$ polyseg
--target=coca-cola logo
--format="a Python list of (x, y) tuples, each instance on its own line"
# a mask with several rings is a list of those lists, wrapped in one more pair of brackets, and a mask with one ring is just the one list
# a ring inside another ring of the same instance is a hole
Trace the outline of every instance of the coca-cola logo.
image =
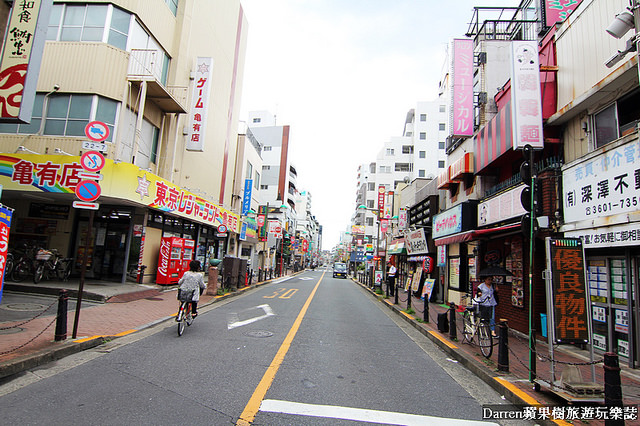
[(168, 271), (170, 252), (170, 245), (167, 241), (163, 241), (161, 245), (160, 252), (160, 264), (158, 268), (159, 273), (163, 276), (168, 276)]

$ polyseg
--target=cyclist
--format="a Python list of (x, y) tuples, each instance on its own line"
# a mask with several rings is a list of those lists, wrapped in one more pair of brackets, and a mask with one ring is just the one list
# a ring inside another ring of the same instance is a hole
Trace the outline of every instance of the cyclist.
[(203, 292), (206, 287), (203, 276), (200, 272), (200, 262), (197, 260), (192, 260), (189, 265), (189, 271), (186, 271), (179, 281), (179, 290), (186, 293), (193, 291), (193, 294), (191, 302), (192, 308), (192, 318), (197, 317), (197, 304), (199, 300), (199, 297)]

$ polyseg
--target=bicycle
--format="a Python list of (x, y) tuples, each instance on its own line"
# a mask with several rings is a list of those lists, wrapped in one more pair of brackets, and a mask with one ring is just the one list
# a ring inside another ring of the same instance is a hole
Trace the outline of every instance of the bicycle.
[(176, 321), (178, 322), (178, 336), (182, 335), (186, 326), (190, 326), (194, 319), (191, 312), (191, 303), (195, 290), (188, 292), (183, 292), (180, 290), (178, 290), (178, 300), (180, 301), (180, 305), (178, 313), (176, 317)]
[(35, 259), (36, 253), (38, 249), (35, 247), (29, 247), (26, 246), (19, 252), (23, 253), (16, 259), (14, 254), (14, 265), (10, 276), (12, 281), (21, 282), (29, 276), (34, 274), (35, 268)]
[[(493, 351), (493, 338), (490, 326), (490, 314), (486, 308), (478, 304), (466, 306), (465, 310), (462, 314), (463, 324), (463, 342), (472, 344), (477, 337), (478, 345), (482, 353), (485, 358), (490, 358)], [(477, 301), (473, 300), (474, 302), (478, 303)]]
[(37, 251), (36, 258), (37, 263), (36, 265), (33, 280), (35, 284), (39, 283), (43, 278), (50, 279), (54, 276), (63, 281), (68, 280), (71, 272), (71, 264), (72, 258), (60, 258), (56, 249), (46, 250), (42, 249)]

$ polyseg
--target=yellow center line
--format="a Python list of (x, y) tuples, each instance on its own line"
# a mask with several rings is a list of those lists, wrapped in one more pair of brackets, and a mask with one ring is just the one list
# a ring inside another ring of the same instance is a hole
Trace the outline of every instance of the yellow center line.
[(327, 270), (325, 270), (303, 306), (299, 314), (276, 354), (270, 365), (257, 386), (239, 418), (236, 425), (241, 426), (250, 425), (253, 421), (259, 410), (261, 404), (274, 379), (276, 374), (286, 355), (306, 313), (307, 310)]

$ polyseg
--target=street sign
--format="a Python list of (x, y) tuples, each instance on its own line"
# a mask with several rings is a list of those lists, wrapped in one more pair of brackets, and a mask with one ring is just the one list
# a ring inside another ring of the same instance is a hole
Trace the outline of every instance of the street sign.
[(85, 134), (91, 141), (96, 142), (101, 142), (107, 139), (109, 135), (109, 130), (108, 126), (104, 123), (100, 121), (93, 121), (89, 122), (85, 128)]
[(98, 173), (82, 172), (78, 172), (76, 176), (80, 179), (85, 179), (98, 180), (98, 181), (102, 180), (104, 176), (103, 175)]
[(90, 151), (94, 151), (107, 152), (108, 149), (107, 144), (90, 141), (83, 141), (82, 144), (82, 149), (85, 150)]
[(223, 224), (220, 224), (217, 229), (218, 233), (223, 234), (225, 234), (227, 231), (227, 226)]
[(81, 200), (85, 202), (92, 202), (98, 199), (101, 193), (101, 189), (100, 185), (96, 182), (92, 180), (83, 180), (76, 186), (75, 193), (77, 197)]
[(96, 151), (88, 151), (82, 155), (80, 160), (82, 167), (86, 170), (90, 172), (97, 172), (101, 170), (104, 166), (106, 161), (104, 156), (100, 152)]
[(99, 209), (99, 203), (90, 203), (86, 202), (74, 201), (73, 203), (73, 207), (76, 208), (84, 209), (97, 210)]

